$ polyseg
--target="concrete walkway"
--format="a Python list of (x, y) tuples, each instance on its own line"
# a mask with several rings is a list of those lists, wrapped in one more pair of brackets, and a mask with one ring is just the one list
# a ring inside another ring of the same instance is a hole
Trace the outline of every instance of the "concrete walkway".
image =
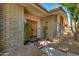
[(51, 47), (46, 46), (42, 48), (41, 51), (46, 52), (48, 56), (76, 56), (78, 55), (68, 52), (66, 53), (55, 49)]

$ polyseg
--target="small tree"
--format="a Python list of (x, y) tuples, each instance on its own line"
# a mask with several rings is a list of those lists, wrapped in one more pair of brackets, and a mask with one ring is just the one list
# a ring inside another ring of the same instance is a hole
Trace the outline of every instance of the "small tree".
[[(77, 3), (67, 3), (69, 4), (65, 3), (62, 3), (63, 6), (65, 6), (70, 14), (71, 21), (70, 19), (71, 23), (71, 29), (74, 34), (75, 40), (76, 40), (77, 28), (78, 16), (79, 12), (79, 8)], [(75, 31), (73, 31), (72, 25), (72, 21), (74, 21), (75, 27)]]
[(75, 11), (77, 4), (75, 3), (61, 3), (61, 5), (62, 5), (67, 9), (69, 14), (70, 14), (70, 16), (71, 28), (72, 32), (74, 33), (73, 29), (72, 22), (74, 19), (73, 18)]

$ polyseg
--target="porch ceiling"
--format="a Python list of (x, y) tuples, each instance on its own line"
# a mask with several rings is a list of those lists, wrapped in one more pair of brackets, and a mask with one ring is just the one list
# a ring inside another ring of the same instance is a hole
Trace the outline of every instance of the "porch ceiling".
[(53, 14), (62, 15), (62, 14), (66, 16), (66, 12), (62, 9), (60, 8), (56, 8), (54, 9), (50, 11), (49, 10), (49, 14)]
[(53, 14), (54, 15), (59, 15), (63, 17), (64, 18), (63, 21), (64, 19), (64, 24), (67, 25), (68, 25), (68, 21), (66, 12), (62, 9), (60, 8), (56, 8), (52, 10), (48, 13), (51, 15)]
[(32, 15), (40, 17), (40, 18), (45, 17), (51, 15), (60, 15), (65, 18), (64, 20), (64, 24), (68, 24), (67, 16), (66, 12), (62, 9), (60, 8), (56, 8), (48, 12), (47, 10), (43, 8), (40, 4), (28, 3), (21, 3), (20, 5), (25, 7), (25, 12), (28, 14), (32, 14)]
[(48, 12), (46, 12), (34, 4), (30, 3), (24, 4), (25, 3), (21, 4), (19, 4), (25, 7), (25, 11), (30, 14), (40, 17), (44, 17), (49, 14), (46, 13)]
[(44, 17), (50, 15), (62, 15), (62, 13), (65, 17), (66, 16), (66, 12), (63, 10), (59, 8), (56, 8), (50, 11), (48, 11), (41, 6), (40, 4), (28, 3), (21, 3), (20, 5), (24, 6), (25, 8), (26, 13), (32, 14), (40, 17)]

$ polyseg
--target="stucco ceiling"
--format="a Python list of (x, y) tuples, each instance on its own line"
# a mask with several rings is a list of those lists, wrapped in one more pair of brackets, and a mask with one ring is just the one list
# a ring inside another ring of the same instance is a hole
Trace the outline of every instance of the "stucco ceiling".
[(32, 3), (23, 4), (25, 3), (21, 4), (21, 5), (25, 7), (25, 12), (36, 16), (43, 17), (44, 17), (51, 14), (58, 14), (56, 15), (60, 14), (63, 15), (61, 14), (66, 15), (66, 13), (58, 8), (54, 9), (51, 11), (46, 13), (44, 9), (43, 9), (38, 6), (37, 5), (39, 4), (36, 5)]
[(33, 7), (35, 6), (31, 5), (33, 4), (28, 3), (26, 4), (20, 4), (23, 5), (25, 8), (25, 12), (31, 14), (35, 15), (36, 16), (43, 17), (47, 16), (38, 9)]
[[(41, 6), (41, 9), (38, 5), (37, 7), (38, 4), (36, 5), (32, 3), (23, 4), (25, 3), (22, 4), (21, 2), (22, 7), (23, 5), (24, 7), (26, 15), (27, 14), (29, 14), (40, 17), (45, 17), (49, 15), (55, 15), (53, 14), (58, 15), (60, 15), (67, 18), (66, 13), (62, 10), (59, 8), (54, 9), (49, 12), (46, 12)], [(67, 19), (66, 20), (67, 22)]]

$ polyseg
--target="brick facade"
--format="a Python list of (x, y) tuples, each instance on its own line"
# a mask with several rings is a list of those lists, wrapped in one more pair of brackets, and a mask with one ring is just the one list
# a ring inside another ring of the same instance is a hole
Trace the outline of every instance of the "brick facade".
[[(48, 32), (47, 37), (52, 40), (55, 36), (56, 38), (56, 36), (58, 32), (56, 31), (58, 31), (57, 28), (57, 21), (60, 20), (56, 18), (58, 18), (57, 15), (59, 14), (54, 15), (52, 14), (49, 16), (48, 17), (49, 14), (48, 12), (48, 16), (47, 14), (46, 16), (47, 12), (44, 16), (43, 13), (42, 9), (40, 12), (40, 9), (33, 6), (35, 5), (31, 4), (33, 5), (28, 4), (30, 5), (24, 4), (11, 4), (7, 3), (5, 4), (0, 4), (0, 51), (3, 50), (4, 50), (16, 47), (20, 47), (24, 45), (24, 23), (25, 19), (29, 19), (37, 22), (37, 37), (42, 38), (44, 37), (44, 27), (46, 24), (47, 23), (48, 28)], [(30, 8), (27, 6), (31, 6), (32, 7), (31, 10), (29, 11)], [(59, 11), (58, 11), (58, 12), (62, 13)], [(41, 16), (42, 14), (43, 16)]]
[[(15, 47), (19, 47), (24, 45), (24, 28), (23, 30), (24, 26), (24, 8), (21, 6), (17, 4), (1, 4), (0, 7), (0, 45), (1, 43), (0, 48), (2, 51), (4, 48), (7, 49), (11, 48), (12, 46), (12, 48)], [(2, 50), (2, 48), (3, 48), (3, 49)]]

